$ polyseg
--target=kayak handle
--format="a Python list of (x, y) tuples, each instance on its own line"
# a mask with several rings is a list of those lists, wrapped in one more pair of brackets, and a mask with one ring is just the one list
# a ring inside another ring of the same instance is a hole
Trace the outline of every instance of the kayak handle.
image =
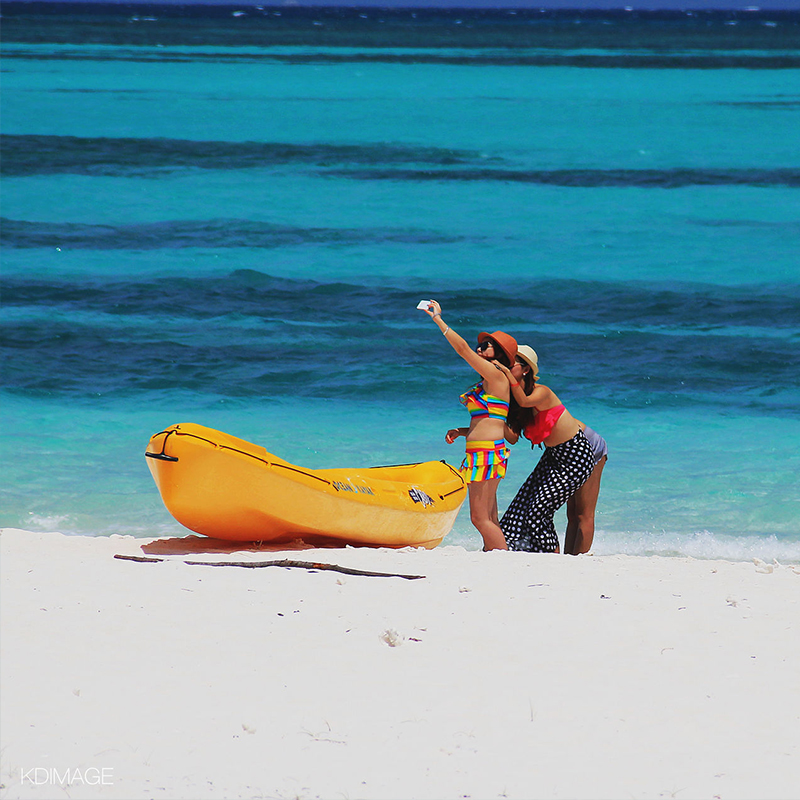
[(172, 430), (167, 432), (163, 440), (161, 453), (153, 453), (145, 451), (145, 457), (172, 462), (177, 462), (180, 460), (176, 457), (173, 457), (165, 454), (165, 449), (167, 440), (170, 435), (176, 431)]
[(162, 453), (155, 453), (145, 452), (145, 457), (161, 460), (173, 462), (177, 462), (180, 460), (176, 457), (172, 457)]

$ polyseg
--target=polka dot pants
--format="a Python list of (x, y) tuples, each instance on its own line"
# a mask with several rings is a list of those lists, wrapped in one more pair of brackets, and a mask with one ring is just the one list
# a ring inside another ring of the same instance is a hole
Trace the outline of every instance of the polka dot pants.
[(572, 439), (553, 447), (547, 447), (536, 467), (520, 489), (501, 519), (500, 524), (510, 550), (534, 552), (557, 552), (558, 540), (554, 523), (554, 514), (590, 476), (595, 466), (595, 459), (591, 444), (580, 430)]

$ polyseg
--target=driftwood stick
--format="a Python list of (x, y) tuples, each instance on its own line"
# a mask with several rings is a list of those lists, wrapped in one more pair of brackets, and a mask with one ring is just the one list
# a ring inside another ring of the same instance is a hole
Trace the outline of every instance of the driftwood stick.
[[(184, 564), (220, 567), (228, 566), (233, 567), (254, 568), (271, 567), (298, 568), (316, 571), (321, 570), (333, 571), (350, 575), (380, 577), (395, 577), (409, 580), (424, 579), (424, 575), (413, 575), (379, 572), (362, 570), (324, 563), (297, 561), (285, 559), (284, 560), (235, 562), (231, 561), (217, 562), (195, 561), (183, 561)], [(165, 561), (167, 559), (130, 555), (116, 554), (113, 558), (143, 563), (153, 563)]]

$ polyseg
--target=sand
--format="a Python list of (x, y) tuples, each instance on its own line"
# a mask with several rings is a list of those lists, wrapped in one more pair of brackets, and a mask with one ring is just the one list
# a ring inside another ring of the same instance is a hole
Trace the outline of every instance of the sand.
[[(800, 798), (800, 567), (678, 558), (484, 553), (444, 546), (435, 550), (335, 549), (281, 552), (225, 551), (197, 538), (162, 542), (124, 537), (78, 537), (4, 529), (2, 533), (2, 798), (436, 798)], [(259, 561), (281, 558), (425, 576), (417, 580), (271, 567), (254, 569), (186, 565), (184, 560)], [(116, 554), (161, 556), (159, 564), (114, 560)]]

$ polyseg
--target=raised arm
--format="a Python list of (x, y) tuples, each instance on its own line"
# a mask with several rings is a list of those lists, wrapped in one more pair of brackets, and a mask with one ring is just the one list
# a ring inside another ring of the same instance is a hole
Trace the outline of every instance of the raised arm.
[(518, 382), (509, 369), (499, 362), (493, 362), (498, 370), (502, 372), (507, 379), (510, 387), (510, 390), (515, 400), (521, 407), (532, 408), (537, 408), (542, 405), (549, 407), (547, 404), (552, 394), (551, 390), (544, 386), (539, 384), (535, 385), (533, 390), (530, 395), (526, 394), (522, 384)]
[(500, 390), (505, 382), (493, 363), (479, 356), (466, 341), (466, 340), (443, 321), (441, 307), (438, 302), (432, 300), (427, 309), (423, 309), (433, 320), (454, 350), (460, 356), (476, 371), (486, 380), (488, 389), (493, 392)]

